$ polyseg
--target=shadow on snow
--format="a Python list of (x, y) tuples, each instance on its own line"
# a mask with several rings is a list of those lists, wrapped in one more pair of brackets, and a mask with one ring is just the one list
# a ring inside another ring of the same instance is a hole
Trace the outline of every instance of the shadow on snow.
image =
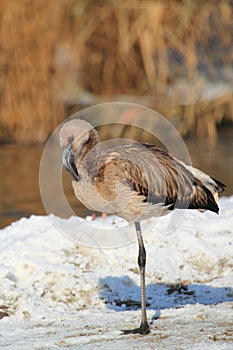
[[(204, 284), (193, 284), (185, 285), (180, 283), (175, 285), (159, 284), (149, 284), (146, 286), (147, 302), (147, 308), (149, 309), (158, 310), (183, 306), (189, 304), (201, 304), (206, 305), (217, 304), (225, 302), (233, 301), (233, 288), (229, 287), (214, 287)], [(127, 276), (117, 277), (112, 277), (110, 276), (99, 280), (101, 290), (100, 291), (100, 297), (102, 298), (109, 308), (117, 311), (130, 310), (135, 310), (140, 308), (140, 288), (132, 279)]]

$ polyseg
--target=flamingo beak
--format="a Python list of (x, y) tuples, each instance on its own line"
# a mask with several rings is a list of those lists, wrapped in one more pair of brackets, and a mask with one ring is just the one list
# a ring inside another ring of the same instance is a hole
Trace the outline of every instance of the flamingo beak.
[(74, 153), (72, 148), (72, 144), (71, 142), (67, 145), (69, 146), (64, 147), (62, 157), (62, 163), (64, 168), (72, 175), (73, 179), (73, 180), (78, 181), (80, 180), (80, 177), (77, 170), (74, 159)]

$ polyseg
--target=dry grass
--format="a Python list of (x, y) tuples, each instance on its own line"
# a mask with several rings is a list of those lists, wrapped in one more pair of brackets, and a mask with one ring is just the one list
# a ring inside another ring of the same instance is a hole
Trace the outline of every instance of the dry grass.
[(0, 110), (0, 131), (1, 139), (9, 141), (13, 140), (22, 142), (39, 141), (45, 140), (58, 121), (62, 120), (63, 108), (63, 103), (55, 99), (55, 95), (59, 82), (57, 81), (54, 63), (54, 54), (56, 42), (59, 32), (57, 25), (60, 17), (59, 10), (56, 5), (56, 0), (45, 0), (33, 1), (29, 0), (15, 1), (1, 1), (1, 18), (0, 39), (2, 52), (0, 66), (1, 71), (0, 92), (1, 105)]
[(65, 104), (71, 100), (75, 100), (86, 91), (94, 95), (111, 96), (118, 94), (137, 95), (147, 95), (150, 99), (149, 105), (172, 118), (180, 117), (179, 130), (183, 135), (191, 134), (201, 137), (215, 138), (217, 134), (216, 126), (225, 118), (232, 118), (233, 102), (231, 89), (209, 100), (202, 98), (208, 83), (221, 80), (230, 84), (229, 71), (232, 67), (233, 56), (232, 29), (233, 18), (231, 1), (224, 0), (212, 1), (175, 0), (171, 1), (114, 1), (46, 0), (25, 0), (15, 1), (11, 0), (0, 3), (0, 15), (1, 23), (0, 34), (1, 46), (0, 67), (1, 71), (0, 90), (0, 137), (4, 140), (29, 141), (46, 139), (51, 131), (65, 116)]

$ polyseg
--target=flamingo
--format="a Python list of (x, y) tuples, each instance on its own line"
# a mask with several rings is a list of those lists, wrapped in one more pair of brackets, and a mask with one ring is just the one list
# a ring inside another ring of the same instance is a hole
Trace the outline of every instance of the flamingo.
[(219, 208), (216, 201), (218, 194), (224, 191), (225, 185), (201, 171), (175, 158), (168, 152), (153, 145), (136, 143), (110, 146), (106, 148), (101, 142), (98, 133), (90, 123), (80, 119), (74, 119), (64, 123), (60, 130), (60, 145), (63, 149), (62, 162), (64, 167), (72, 177), (72, 186), (76, 197), (89, 209), (101, 212), (113, 213), (135, 225), (139, 249), (138, 258), (138, 264), (140, 272), (141, 306), (141, 322), (138, 328), (122, 331), (126, 334), (134, 333), (147, 334), (151, 332), (147, 321), (146, 304), (145, 269), (146, 265), (146, 251), (141, 230), (140, 221), (155, 216), (165, 215), (175, 209), (190, 209), (209, 210), (218, 214)]

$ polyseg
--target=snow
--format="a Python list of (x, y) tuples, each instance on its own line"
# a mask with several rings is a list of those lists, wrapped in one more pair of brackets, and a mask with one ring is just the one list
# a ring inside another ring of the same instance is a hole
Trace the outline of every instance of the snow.
[(151, 219), (143, 222), (142, 226), (147, 254), (146, 280), (147, 288), (148, 317), (151, 324), (151, 332), (148, 336), (134, 335), (122, 335), (120, 330), (138, 327), (140, 319), (140, 299), (139, 276), (137, 266), (137, 248), (135, 228), (117, 217), (98, 218), (93, 221), (76, 217), (65, 219), (54, 216), (32, 216), (28, 219), (23, 218), (0, 231), (0, 349), (119, 349), (153, 349), (157, 348), (170, 349), (232, 349), (233, 339), (233, 248), (233, 196), (219, 198), (220, 216), (210, 212), (201, 213), (195, 210), (179, 210), (158, 219)]

